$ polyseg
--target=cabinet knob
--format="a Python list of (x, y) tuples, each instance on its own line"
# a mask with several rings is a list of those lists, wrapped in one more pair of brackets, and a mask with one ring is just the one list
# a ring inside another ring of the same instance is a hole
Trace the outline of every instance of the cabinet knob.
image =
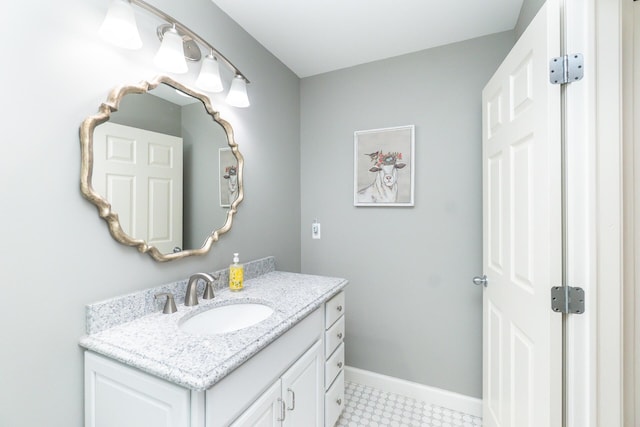
[(343, 333), (341, 332), (337, 334), (337, 337), (340, 339), (342, 339), (343, 335)]
[(337, 363), (338, 368), (342, 368), (343, 364), (343, 362), (341, 361)]
[(342, 404), (342, 399), (340, 398), (339, 397), (336, 401), (337, 404), (340, 405)]
[(341, 312), (343, 310), (343, 306), (342, 305), (338, 305), (340, 306), (337, 306), (337, 311)]

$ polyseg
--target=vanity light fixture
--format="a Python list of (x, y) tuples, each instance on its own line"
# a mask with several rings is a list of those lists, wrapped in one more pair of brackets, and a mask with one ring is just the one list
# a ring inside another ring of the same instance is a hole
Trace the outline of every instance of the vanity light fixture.
[(224, 87), (220, 76), (219, 67), (217, 59), (212, 52), (203, 59), (200, 73), (195, 84), (203, 90), (214, 93), (218, 93), (223, 91)]
[(154, 58), (154, 63), (163, 70), (173, 73), (185, 73), (189, 70), (186, 60), (194, 62), (200, 61), (202, 57), (199, 45), (204, 46), (210, 53), (203, 59), (199, 75), (195, 83), (200, 88), (205, 91), (214, 93), (221, 92), (224, 88), (220, 76), (218, 63), (222, 62), (233, 71), (235, 76), (226, 99), (229, 104), (238, 107), (246, 107), (250, 105), (245, 85), (250, 81), (230, 61), (210, 44), (187, 27), (162, 11), (142, 0), (111, 0), (110, 6), (100, 31), (102, 37), (117, 46), (132, 49), (139, 49), (142, 45), (137, 27), (132, 4), (140, 7), (166, 22), (158, 27), (157, 32), (158, 36), (162, 42), (160, 48)]
[(99, 31), (100, 36), (104, 39), (120, 47), (130, 49), (139, 49), (142, 45), (137, 26), (133, 9), (130, 3), (126, 0), (111, 0), (107, 15)]
[(182, 74), (188, 72), (188, 67), (185, 58), (182, 38), (174, 27), (167, 30), (163, 35), (161, 46), (154, 58), (155, 65), (171, 73)]
[(250, 105), (246, 90), (246, 81), (244, 77), (240, 74), (236, 74), (232, 82), (231, 87), (228, 94), (226, 98), (227, 103), (233, 106), (238, 107), (247, 107)]

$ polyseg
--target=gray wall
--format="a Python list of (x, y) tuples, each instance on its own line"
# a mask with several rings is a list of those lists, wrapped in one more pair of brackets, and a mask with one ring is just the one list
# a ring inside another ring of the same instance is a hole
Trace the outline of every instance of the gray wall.
[(182, 108), (175, 104), (159, 97), (148, 94), (128, 94), (121, 101), (118, 106), (118, 110), (110, 114), (109, 122), (115, 123), (179, 137), (182, 137)]
[[(158, 74), (151, 61), (159, 44), (150, 18), (139, 20), (145, 46), (140, 52), (117, 49), (100, 40), (97, 33), (109, 3), (103, 0), (68, 0), (63, 2), (3, 3), (4, 33), (15, 36), (0, 38), (0, 54), (6, 59), (0, 71), (4, 85), (0, 105), (3, 141), (0, 145), (0, 191), (3, 209), (0, 215), (0, 283), (2, 298), (0, 318), (0, 425), (28, 427), (54, 426), (75, 427), (83, 426), (83, 354), (76, 341), (84, 332), (84, 307), (87, 303), (181, 279), (196, 271), (212, 271), (230, 264), (233, 251), (239, 251), (244, 261), (274, 254), (280, 269), (294, 271), (300, 270), (299, 79), (207, 0), (151, 0), (153, 4), (179, 19), (219, 48), (248, 76), (252, 107), (245, 109), (221, 108), (221, 115), (234, 125), (235, 136), (246, 159), (246, 199), (241, 205), (233, 230), (208, 255), (159, 265), (148, 256), (113, 241), (95, 207), (81, 197), (79, 189), (80, 148), (78, 134), (80, 122), (96, 111), (110, 89), (121, 83), (134, 83)], [(195, 76), (189, 75), (177, 79), (191, 85)]]
[(228, 208), (220, 207), (220, 181), (226, 181), (220, 178), (219, 163), (219, 148), (228, 148), (228, 139), (223, 127), (218, 124), (206, 111), (202, 103), (198, 102), (183, 107), (182, 112), (184, 153), (184, 192), (183, 196), (184, 204), (184, 218), (183, 241), (184, 248), (199, 248), (212, 231), (223, 226), (227, 218)]
[[(482, 270), (481, 224), (481, 91), (513, 44), (513, 31), (498, 34), (303, 79), (301, 86), (302, 272), (348, 277), (346, 361), (348, 365), (476, 397), (481, 397), (481, 374), (482, 293), (470, 280)], [(353, 131), (415, 124), (416, 146), (415, 207), (353, 207)], [(311, 240), (311, 223), (316, 217), (322, 226), (322, 240)]]
[(524, 0), (521, 9), (516, 25), (514, 29), (516, 39), (518, 39), (522, 34), (545, 2), (545, 0)]

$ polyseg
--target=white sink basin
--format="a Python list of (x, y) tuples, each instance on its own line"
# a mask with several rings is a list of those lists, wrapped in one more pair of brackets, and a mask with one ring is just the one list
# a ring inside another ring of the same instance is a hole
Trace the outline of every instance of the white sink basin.
[(242, 329), (256, 324), (266, 319), (272, 315), (274, 311), (272, 308), (266, 305), (255, 303), (237, 303), (216, 307), (198, 314), (184, 321), (179, 327), (185, 332), (200, 335), (206, 335), (226, 333)]

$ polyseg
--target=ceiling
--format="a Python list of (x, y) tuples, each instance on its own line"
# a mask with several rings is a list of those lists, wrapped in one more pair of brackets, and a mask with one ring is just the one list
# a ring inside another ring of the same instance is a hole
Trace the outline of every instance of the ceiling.
[(301, 78), (356, 65), (490, 34), (514, 29), (524, 0), (302, 0), (211, 0), (260, 43)]

